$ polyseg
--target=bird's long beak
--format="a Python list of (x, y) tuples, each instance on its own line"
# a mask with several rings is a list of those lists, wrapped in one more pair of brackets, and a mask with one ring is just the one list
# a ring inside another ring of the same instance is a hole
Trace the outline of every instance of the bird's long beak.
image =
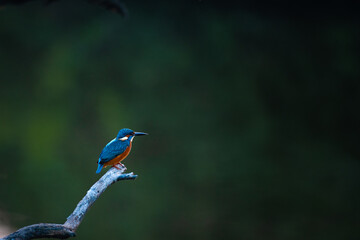
[(148, 135), (148, 133), (139, 132), (135, 132), (135, 136), (139, 136)]

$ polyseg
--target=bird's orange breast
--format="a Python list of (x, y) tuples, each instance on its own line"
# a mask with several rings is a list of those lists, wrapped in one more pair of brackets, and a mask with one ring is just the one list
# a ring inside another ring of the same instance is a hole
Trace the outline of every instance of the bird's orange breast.
[(108, 166), (117, 165), (115, 164), (119, 163), (126, 158), (129, 154), (132, 146), (132, 142), (131, 141), (129, 147), (127, 147), (127, 149), (121, 154), (117, 156), (113, 159), (108, 162), (104, 163), (104, 166)]

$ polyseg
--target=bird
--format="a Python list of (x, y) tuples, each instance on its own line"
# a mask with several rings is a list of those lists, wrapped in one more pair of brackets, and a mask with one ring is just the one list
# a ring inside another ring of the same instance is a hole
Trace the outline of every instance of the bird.
[(135, 132), (128, 128), (123, 128), (118, 132), (117, 136), (106, 145), (103, 149), (99, 157), (98, 163), (98, 167), (96, 173), (100, 173), (103, 167), (112, 166), (118, 169), (121, 169), (115, 165), (117, 164), (124, 165), (121, 162), (128, 156), (130, 152), (132, 147), (132, 143), (136, 135), (137, 136), (143, 136), (149, 134), (142, 132)]

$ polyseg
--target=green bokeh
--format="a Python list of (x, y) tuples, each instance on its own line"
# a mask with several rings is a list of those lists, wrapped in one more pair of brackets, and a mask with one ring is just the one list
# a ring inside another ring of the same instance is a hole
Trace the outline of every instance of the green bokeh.
[(330, 13), (323, 15), (324, 19), (295, 17), (252, 11), (242, 8), (221, 8), (214, 2), (164, 3), (153, 9), (141, 1), (129, 4), (131, 16), (127, 19), (89, 4), (60, 1), (45, 7), (38, 3), (0, 9), (0, 164), (0, 210), (0, 219), (15, 228), (39, 222), (64, 222), (88, 189), (101, 176), (95, 174), (98, 155), (109, 140), (113, 139), (119, 129), (125, 127), (150, 133), (148, 137), (136, 138), (131, 155), (124, 161), (128, 169), (139, 175), (137, 181), (117, 183), (107, 190), (89, 211), (77, 232), (77, 239), (338, 239), (359, 239), (359, 158), (359, 73), (358, 22), (350, 19), (341, 21)]

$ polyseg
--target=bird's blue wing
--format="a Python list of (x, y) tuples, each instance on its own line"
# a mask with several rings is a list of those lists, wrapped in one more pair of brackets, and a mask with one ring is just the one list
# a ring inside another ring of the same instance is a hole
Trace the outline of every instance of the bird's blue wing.
[(103, 164), (113, 159), (117, 156), (121, 154), (126, 150), (130, 143), (127, 141), (121, 141), (117, 140), (117, 141), (110, 142), (109, 144), (105, 146), (105, 147), (101, 153), (99, 159), (99, 164)]

